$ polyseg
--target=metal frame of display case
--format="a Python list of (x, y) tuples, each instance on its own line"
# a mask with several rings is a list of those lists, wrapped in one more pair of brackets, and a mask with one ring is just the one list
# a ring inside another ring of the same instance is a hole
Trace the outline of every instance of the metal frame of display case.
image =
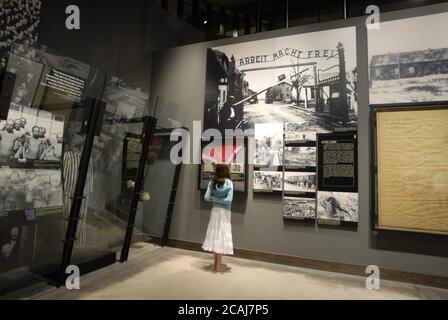
[[(150, 237), (157, 240), (161, 246), (165, 246), (168, 240), (171, 223), (174, 211), (175, 200), (177, 192), (177, 188), (180, 176), (182, 165), (182, 163), (180, 163), (175, 166), (175, 171), (173, 179), (171, 186), (167, 212), (164, 226), (163, 231), (161, 236)], [(170, 135), (175, 129), (168, 129), (156, 127), (153, 132), (150, 140), (155, 137), (161, 134)], [(125, 163), (127, 155), (126, 146), (123, 149), (123, 157), (122, 172), (126, 172), (127, 167)], [(130, 137), (136, 139), (141, 138), (141, 135), (129, 133), (127, 133), (127, 137), (124, 139), (124, 147), (127, 143), (127, 138)], [(181, 128), (188, 131), (189, 128), (183, 127)], [(179, 154), (182, 158), (182, 149)], [(144, 181), (142, 181), (142, 189), (144, 185)], [(145, 166), (145, 172), (146, 170), (147, 166)], [(126, 183), (123, 180), (122, 183)]]
[[(171, 226), (171, 222), (174, 215), (174, 209), (176, 196), (177, 194), (178, 184), (182, 167), (182, 163), (180, 163), (175, 166), (175, 171), (172, 183), (171, 188), (168, 206), (164, 227), (162, 235), (160, 239), (160, 244), (162, 247), (166, 245), (169, 239), (169, 234)], [(175, 129), (156, 128), (154, 132), (154, 137), (157, 134), (162, 133), (171, 134)], [(182, 159), (182, 150), (181, 148), (179, 155)], [(182, 129), (188, 131), (188, 128), (182, 126)]]
[[(57, 278), (56, 286), (62, 286), (67, 276), (66, 269), (70, 264), (72, 256), (74, 243), (76, 240), (76, 234), (78, 222), (81, 218), (80, 213), (81, 204), (84, 199), (84, 189), (95, 135), (98, 135), (98, 127), (101, 127), (101, 119), (104, 102), (95, 100), (90, 100), (89, 105), (91, 106), (87, 124), (84, 129), (86, 134), (85, 142), (79, 167), (75, 190), (68, 223), (67, 231), (65, 236), (64, 247), (60, 266)], [(144, 174), (149, 145), (156, 123), (156, 119), (151, 117), (143, 117), (143, 118), (123, 120), (114, 120), (114, 122), (125, 123), (137, 123), (144, 122), (144, 126), (142, 134), (142, 153), (140, 159), (131, 206), (129, 214), (125, 237), (121, 252), (120, 261), (123, 262), (127, 261), (129, 253), (137, 208), (140, 201), (140, 197), (143, 187)], [(93, 261), (89, 261), (80, 266), (81, 272), (85, 273), (102, 267), (115, 262), (115, 253), (101, 257)]]
[(66, 270), (70, 263), (72, 255), (74, 244), (76, 240), (76, 233), (78, 225), (78, 221), (81, 219), (80, 214), (81, 205), (84, 199), (84, 189), (87, 176), (92, 149), (96, 131), (99, 121), (99, 115), (101, 107), (104, 102), (93, 99), (86, 100), (86, 106), (89, 111), (89, 120), (85, 128), (87, 132), (80, 161), (73, 199), (68, 220), (68, 225), (64, 241), (62, 257), (58, 275), (57, 286), (60, 286), (65, 280)]
[(427, 232), (415, 230), (391, 229), (378, 228), (378, 198), (377, 185), (378, 187), (377, 178), (378, 173), (377, 160), (377, 113), (385, 111), (395, 111), (397, 112), (405, 110), (429, 110), (448, 109), (448, 101), (436, 101), (434, 102), (409, 103), (389, 104), (376, 104), (370, 105), (370, 212), (371, 212), (370, 216), (371, 228), (373, 231), (380, 232), (400, 234), (405, 234), (430, 235), (444, 237), (448, 235), (447, 233), (435, 232)]
[(156, 126), (157, 120), (151, 117), (144, 117), (144, 126), (142, 138), (142, 152), (140, 158), (139, 166), (135, 183), (135, 186), (131, 204), (131, 208), (129, 213), (129, 217), (124, 241), (120, 257), (120, 262), (124, 262), (128, 260), (129, 252), (132, 240), (132, 237), (134, 226), (138, 205), (140, 201), (140, 195), (143, 189), (143, 181), (144, 177), (145, 169), (147, 162), (149, 148), (152, 136)]

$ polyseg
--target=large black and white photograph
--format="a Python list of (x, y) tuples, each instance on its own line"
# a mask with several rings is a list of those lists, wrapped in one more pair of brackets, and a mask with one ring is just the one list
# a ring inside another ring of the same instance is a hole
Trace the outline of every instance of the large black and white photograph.
[(242, 129), (253, 128), (255, 123), (293, 122), (304, 125), (305, 132), (311, 128), (315, 131), (327, 130), (332, 131), (337, 128), (356, 128), (358, 115), (356, 45), (356, 27), (344, 28), (248, 42), (209, 49), (207, 53), (207, 74), (204, 124), (205, 129), (214, 128), (221, 130), (238, 128)]
[(317, 215), (318, 219), (323, 220), (334, 220), (352, 222), (358, 222), (358, 194), (356, 193), (331, 192), (327, 191), (319, 191), (317, 199)]
[(289, 197), (284, 197), (283, 202), (283, 217), (289, 219), (315, 219), (316, 215), (316, 200), (311, 198)]
[(297, 168), (307, 168), (316, 167), (316, 147), (285, 147), (284, 156), (284, 164), (286, 169)]
[(64, 116), (62, 115), (27, 107), (11, 107), (8, 114), (8, 119), (5, 121), (0, 121), (0, 159), (32, 160), (51, 161), (60, 163), (62, 156), (63, 146)]
[(256, 145), (254, 161), (254, 165), (260, 167), (267, 167), (272, 168), (277, 167), (282, 165), (283, 161), (283, 123), (264, 123), (262, 124), (255, 124), (255, 137)]
[(282, 192), (282, 178), (283, 172), (265, 171), (254, 171), (253, 186), (253, 190), (256, 192), (270, 192), (277, 191)]
[(2, 168), (0, 171), (0, 216), (8, 215), (8, 212), (29, 209), (35, 209), (57, 207), (62, 206), (62, 195), (61, 170), (45, 169), (20, 169)]
[(289, 194), (294, 193), (316, 193), (316, 173), (298, 172), (285, 172), (284, 181), (284, 191)]
[(443, 101), (448, 100), (448, 38), (439, 31), (448, 29), (448, 13), (441, 13), (432, 15), (382, 22), (379, 30), (368, 30), (368, 45), (370, 77), (370, 104), (382, 104), (437, 101)]

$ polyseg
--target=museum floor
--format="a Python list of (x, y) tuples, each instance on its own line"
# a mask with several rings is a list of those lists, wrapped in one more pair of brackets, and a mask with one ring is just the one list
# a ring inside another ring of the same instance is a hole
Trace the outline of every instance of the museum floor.
[(130, 261), (126, 264), (117, 263), (81, 278), (81, 290), (73, 291), (44, 287), (29, 289), (4, 298), (39, 299), (201, 299), (319, 299), (448, 299), (448, 290), (434, 288), (388, 281), (381, 281), (381, 291), (365, 290), (365, 279), (361, 277), (273, 264), (236, 258), (227, 258), (226, 262), (234, 269), (229, 274), (214, 274), (207, 269), (212, 259), (208, 254), (165, 247), (161, 248), (148, 244), (141, 244), (134, 247)]

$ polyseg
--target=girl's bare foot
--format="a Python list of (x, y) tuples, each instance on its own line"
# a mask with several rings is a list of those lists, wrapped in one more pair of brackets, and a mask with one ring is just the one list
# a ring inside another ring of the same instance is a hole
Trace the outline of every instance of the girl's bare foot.
[(215, 273), (226, 273), (231, 271), (231, 268), (228, 266), (224, 264), (222, 264), (220, 268), (216, 268), (215, 271)]
[(226, 272), (231, 271), (231, 267), (230, 267), (226, 264), (222, 264), (222, 268), (224, 268)]

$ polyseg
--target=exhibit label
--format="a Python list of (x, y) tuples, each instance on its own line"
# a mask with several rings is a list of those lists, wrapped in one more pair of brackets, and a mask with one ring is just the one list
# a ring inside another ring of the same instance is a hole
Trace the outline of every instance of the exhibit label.
[(357, 139), (355, 133), (334, 133), (332, 134), (322, 134), (318, 135), (318, 151), (319, 159), (318, 163), (319, 171), (319, 189), (323, 191), (332, 191), (357, 192)]

